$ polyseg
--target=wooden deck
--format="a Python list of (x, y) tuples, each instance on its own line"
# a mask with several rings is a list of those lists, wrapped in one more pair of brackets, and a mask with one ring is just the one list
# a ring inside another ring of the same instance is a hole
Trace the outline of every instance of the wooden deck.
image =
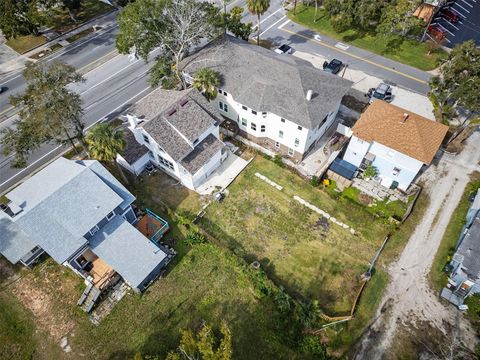
[(149, 239), (164, 225), (160, 223), (160, 222), (152, 217), (145, 215), (137, 222), (136, 227), (143, 235)]
[(101, 259), (97, 257), (96, 259), (92, 261), (93, 268), (88, 272), (93, 278), (93, 285), (101, 290), (102, 287), (115, 273), (114, 269)]

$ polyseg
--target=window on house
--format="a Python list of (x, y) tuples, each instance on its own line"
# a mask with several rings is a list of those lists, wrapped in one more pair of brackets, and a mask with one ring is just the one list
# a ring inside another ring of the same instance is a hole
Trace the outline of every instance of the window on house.
[(221, 101), (219, 101), (219, 106), (220, 110), (224, 111), (224, 103)]
[(243, 126), (247, 126), (247, 119), (243, 118), (242, 118), (242, 124)]
[(152, 151), (147, 152), (149, 153), (149, 157), (153, 159), (155, 158), (155, 157)]
[(285, 133), (281, 130), (279, 130), (279, 138), (283, 138), (284, 134)]
[(158, 148), (160, 152), (165, 152), (163, 148), (159, 145), (158, 144)]
[(294, 150), (290, 148), (288, 150), (288, 154), (289, 156), (293, 156), (294, 154)]
[(92, 235), (93, 236), (97, 231), (98, 233), (99, 228), (96, 224), (91, 230), (89, 230), (90, 235)]
[(255, 123), (251, 123), (251, 129), (254, 131), (256, 131), (256, 124)]
[(298, 147), (300, 142), (298, 138), (296, 138), (295, 141), (295, 147)]
[(242, 109), (244, 110), (248, 110), (248, 108), (246, 106), (242, 105)]
[(223, 110), (224, 112), (228, 112), (228, 106), (225, 102), (223, 105)]
[(143, 134), (143, 138), (146, 143), (149, 143), (149, 137), (147, 135)]
[(115, 215), (115, 212), (113, 211), (111, 212), (108, 214), (107, 214), (106, 218), (109, 222)]
[(393, 169), (392, 175), (393, 173), (393, 177), (394, 176), (400, 175), (399, 174), (401, 171), (402, 170), (396, 167)]
[(227, 96), (228, 95), (226, 91), (223, 91), (223, 95)]
[(257, 115), (257, 112), (255, 110), (251, 110), (251, 111), (253, 115)]
[(279, 142), (275, 142), (275, 146), (276, 148), (280, 148), (280, 143)]
[(261, 125), (261, 131), (262, 133), (266, 131), (266, 126), (265, 125)]
[(284, 123), (285, 123), (285, 119), (283, 118), (281, 118), (281, 122)]
[(174, 166), (173, 163), (167, 160), (160, 156), (158, 156), (160, 164), (167, 168), (171, 170), (174, 170)]
[(302, 126), (298, 126), (298, 130), (302, 131)]
[(266, 118), (267, 116), (267, 112), (262, 112), (262, 117)]

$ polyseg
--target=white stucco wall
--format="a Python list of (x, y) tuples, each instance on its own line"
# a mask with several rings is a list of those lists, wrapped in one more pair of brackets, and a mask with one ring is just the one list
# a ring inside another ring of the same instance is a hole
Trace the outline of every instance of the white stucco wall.
[(129, 164), (120, 154), (117, 154), (117, 159), (116, 157), (117, 162), (133, 174), (138, 175), (145, 169), (146, 165), (150, 162), (151, 158), (148, 152), (140, 158), (135, 162), (133, 164)]
[[(326, 122), (314, 129), (310, 129), (303, 127), (299, 130), (299, 125), (295, 123), (295, 119), (285, 119), (282, 123), (282, 118), (274, 113), (267, 112), (263, 114), (261, 109), (251, 109), (236, 101), (233, 98), (230, 94), (224, 95), (222, 90), (213, 101), (214, 108), (218, 109), (219, 113), (232, 120), (236, 121), (240, 129), (256, 137), (267, 137), (279, 143), (300, 153), (305, 153), (313, 142), (319, 139), (331, 125), (334, 121), (340, 105), (340, 102), (332, 108), (332, 111), (327, 118)], [(227, 112), (220, 106), (220, 102), (228, 105)], [(256, 130), (252, 130), (252, 123), (256, 124)], [(246, 126), (245, 126), (241, 119), (246, 119)], [(262, 126), (265, 126), (265, 131), (262, 133)], [(256, 110), (257, 114), (251, 112)], [(282, 137), (280, 131), (284, 132)]]
[[(375, 155), (375, 159), (372, 164), (378, 169), (378, 175), (381, 179), (381, 184), (386, 187), (390, 187), (394, 181), (398, 182), (398, 188), (402, 190), (406, 190), (420, 170), (423, 165), (422, 162), (409, 156), (376, 142), (369, 143), (360, 139), (355, 136), (352, 136), (343, 159), (358, 167), (359, 167), (365, 155), (369, 152)], [(396, 168), (400, 170), (398, 173), (393, 171)]]

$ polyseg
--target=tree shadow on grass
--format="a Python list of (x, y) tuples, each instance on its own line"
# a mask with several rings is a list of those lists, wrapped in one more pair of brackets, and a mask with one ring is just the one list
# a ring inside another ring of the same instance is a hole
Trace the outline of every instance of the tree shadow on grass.
[(381, 52), (382, 55), (386, 55), (386, 54), (390, 55), (394, 55), (398, 53), (404, 41), (405, 40), (401, 37), (395, 36), (396, 37), (391, 37), (386, 39), (385, 45), (385, 49)]

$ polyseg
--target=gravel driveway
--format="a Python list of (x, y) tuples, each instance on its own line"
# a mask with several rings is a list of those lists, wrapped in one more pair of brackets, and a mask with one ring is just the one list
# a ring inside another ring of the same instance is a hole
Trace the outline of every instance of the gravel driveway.
[[(390, 282), (373, 323), (362, 339), (356, 352), (355, 359), (382, 359), (388, 356), (390, 347), (395, 336), (398, 324), (418, 321), (426, 321), (449, 337), (462, 341), (466, 346), (473, 350), (477, 341), (475, 332), (461, 313), (452, 306), (446, 305), (439, 300), (438, 294), (431, 290), (428, 281), (428, 274), (437, 250), (450, 218), (459, 202), (469, 178), (468, 174), (475, 170), (480, 171), (480, 133), (478, 129), (469, 139), (465, 148), (461, 154), (457, 156), (443, 154), (437, 166), (432, 166), (423, 174), (422, 178), (426, 183), (425, 190), (429, 193), (430, 203), (425, 215), (415, 230), (399, 259), (389, 268)], [(451, 326), (457, 333), (453, 335), (446, 330)]]

